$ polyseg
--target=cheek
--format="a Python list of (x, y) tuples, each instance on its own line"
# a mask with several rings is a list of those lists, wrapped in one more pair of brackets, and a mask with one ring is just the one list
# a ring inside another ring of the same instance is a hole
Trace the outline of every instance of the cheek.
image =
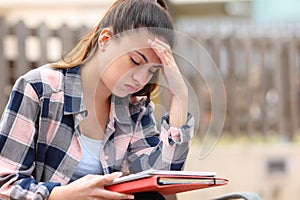
[(112, 91), (116, 89), (116, 87), (122, 83), (122, 81), (126, 80), (128, 78), (128, 74), (129, 74), (127, 69), (124, 69), (124, 63), (122, 66), (122, 63), (117, 62), (108, 67), (108, 68), (103, 74), (102, 79), (103, 83)]
[(112, 91), (113, 87), (114, 88), (117, 83), (119, 79), (119, 75), (116, 70), (114, 70), (111, 68), (108, 69), (103, 73), (102, 80), (105, 85)]

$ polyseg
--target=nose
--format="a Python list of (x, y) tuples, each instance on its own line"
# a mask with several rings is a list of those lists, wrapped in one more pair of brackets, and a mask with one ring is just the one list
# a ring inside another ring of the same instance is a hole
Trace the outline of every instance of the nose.
[(141, 69), (142, 67), (141, 68), (133, 72), (132, 76), (132, 80), (133, 79), (135, 84), (138, 86), (145, 85), (149, 81), (152, 76), (152, 74), (148, 72), (148, 71), (145, 66), (145, 69)]

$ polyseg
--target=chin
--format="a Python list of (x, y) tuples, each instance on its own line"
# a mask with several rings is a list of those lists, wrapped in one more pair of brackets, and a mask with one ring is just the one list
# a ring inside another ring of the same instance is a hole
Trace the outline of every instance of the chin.
[(114, 95), (120, 97), (125, 97), (133, 95), (127, 92), (113, 92)]

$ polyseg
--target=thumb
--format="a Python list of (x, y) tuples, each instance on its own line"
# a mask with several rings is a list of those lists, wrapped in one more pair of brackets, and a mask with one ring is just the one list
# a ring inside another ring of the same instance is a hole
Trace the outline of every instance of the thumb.
[(100, 181), (104, 184), (106, 184), (110, 183), (115, 179), (120, 177), (120, 175), (121, 177), (123, 173), (121, 172), (115, 172), (113, 173), (104, 175), (102, 181)]

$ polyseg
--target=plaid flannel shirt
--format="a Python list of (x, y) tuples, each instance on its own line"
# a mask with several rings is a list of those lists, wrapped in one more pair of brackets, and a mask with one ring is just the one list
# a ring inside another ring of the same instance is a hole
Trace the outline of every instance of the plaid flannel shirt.
[[(11, 93), (9, 101), (2, 116), (0, 126), (0, 199), (47, 199), (52, 189), (56, 186), (68, 184), (81, 158), (81, 146), (78, 137), (80, 133), (78, 128), (79, 122), (85, 118), (87, 114), (86, 108), (83, 100), (80, 75), (80, 66), (68, 69), (52, 69), (49, 65), (45, 65), (29, 72), (17, 80)], [(181, 170), (187, 155), (191, 139), (193, 135), (194, 121), (193, 117), (189, 114), (187, 124), (178, 128), (168, 126), (168, 116), (162, 116), (161, 131), (157, 131), (156, 124), (153, 117), (153, 103), (142, 100), (135, 103), (130, 103), (128, 98), (120, 98), (112, 95), (111, 109), (102, 149), (100, 155), (100, 159), (105, 174), (115, 171), (128, 171), (133, 173), (152, 168), (158, 169)]]

